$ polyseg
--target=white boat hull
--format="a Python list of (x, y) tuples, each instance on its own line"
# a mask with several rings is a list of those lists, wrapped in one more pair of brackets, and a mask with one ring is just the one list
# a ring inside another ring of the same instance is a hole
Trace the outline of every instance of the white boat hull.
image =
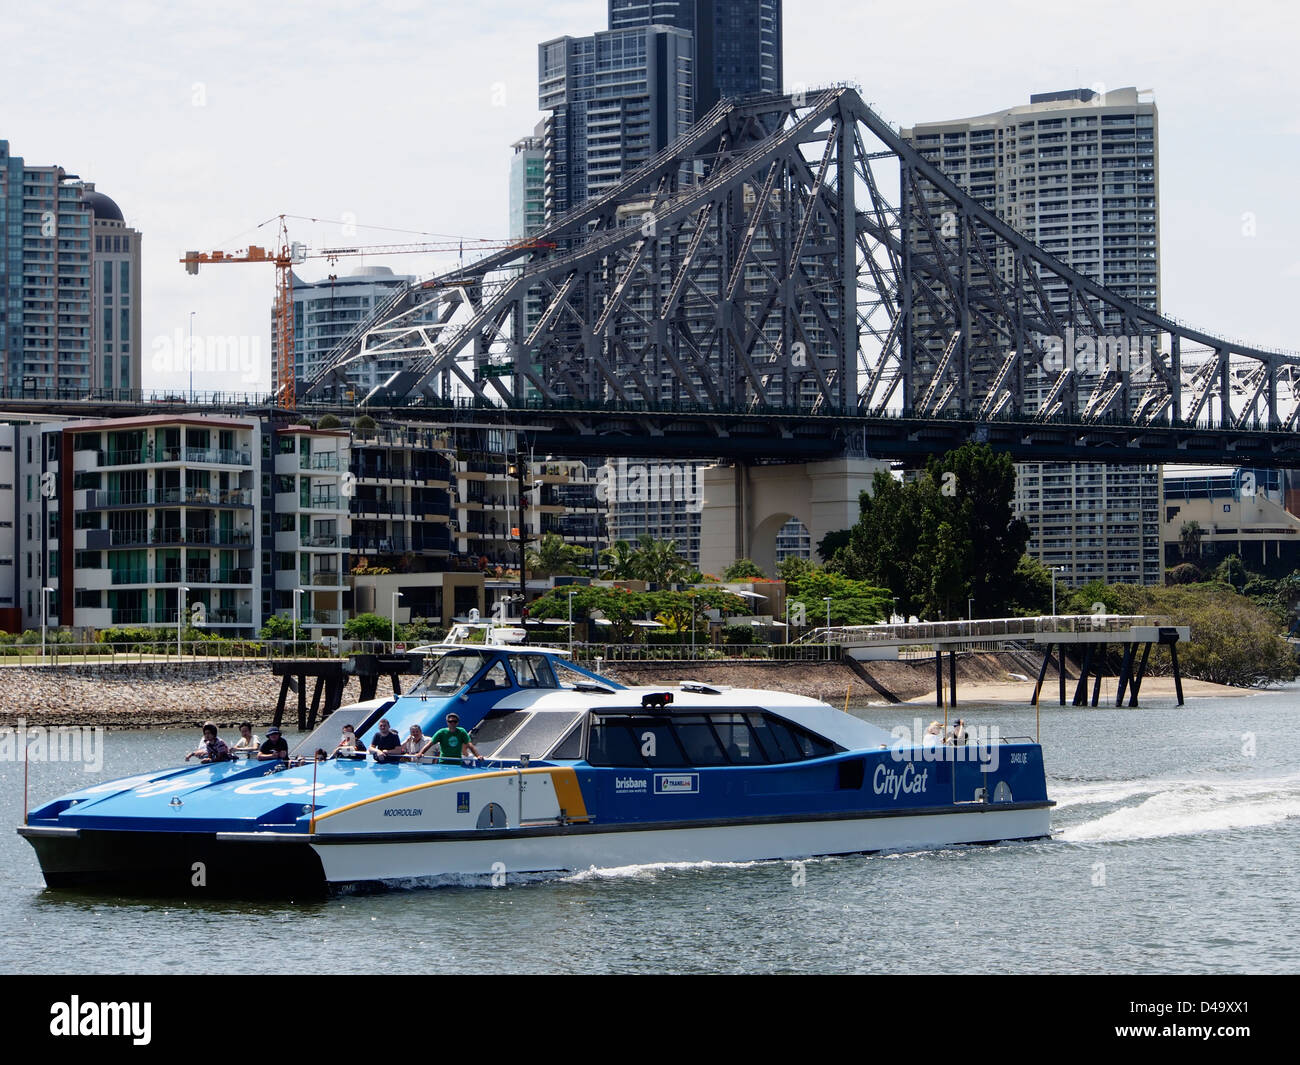
[(582, 870), (653, 863), (732, 862), (930, 848), (957, 844), (1032, 839), (1050, 836), (1050, 807), (1005, 810), (982, 808), (977, 811), (682, 828), (588, 831), (481, 839), (387, 841), (373, 838), (363, 841), (312, 842), (329, 884), (399, 881), (460, 874), (503, 874)]

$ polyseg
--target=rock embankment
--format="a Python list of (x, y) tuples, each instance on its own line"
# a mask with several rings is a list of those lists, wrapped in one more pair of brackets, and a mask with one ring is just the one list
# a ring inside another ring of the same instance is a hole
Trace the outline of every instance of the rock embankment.
[[(0, 723), (12, 725), (20, 715), (32, 724), (125, 727), (197, 726), (210, 719), (225, 727), (247, 719), (260, 727), (272, 719), (281, 684), (265, 662), (233, 663), (192, 663), (25, 667), (0, 668)], [(352, 679), (343, 695), (344, 703), (359, 699), (359, 683)], [(291, 693), (284, 715), (287, 722), (296, 720), (296, 696)]]

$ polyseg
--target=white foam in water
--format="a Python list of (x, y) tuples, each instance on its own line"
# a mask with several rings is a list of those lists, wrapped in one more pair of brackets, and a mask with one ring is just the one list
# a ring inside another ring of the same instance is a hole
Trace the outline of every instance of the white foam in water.
[(1141, 780), (1137, 781), (1119, 781), (1074, 785), (1049, 785), (1049, 797), (1055, 801), (1057, 810), (1075, 806), (1105, 804), (1122, 801), (1136, 796), (1155, 794), (1169, 787), (1174, 782), (1167, 780)]
[(704, 860), (696, 862), (668, 862), (639, 864), (616, 867), (594, 867), (563, 877), (566, 883), (576, 883), (590, 880), (613, 879), (653, 879), (656, 874), (666, 871), (693, 871), (715, 869), (748, 869), (761, 863), (755, 861), (733, 862), (720, 862)]
[[(1123, 785), (1115, 784), (1114, 802), (1146, 793), (1150, 796), (1135, 806), (1127, 806), (1062, 831), (1058, 838), (1070, 842), (1117, 841), (1191, 835), (1241, 828), (1261, 827), (1300, 816), (1300, 776), (1222, 783), (1199, 781), (1160, 781), (1130, 782), (1130, 795), (1122, 795)], [(1072, 796), (1076, 804), (1108, 801), (1103, 799)]]

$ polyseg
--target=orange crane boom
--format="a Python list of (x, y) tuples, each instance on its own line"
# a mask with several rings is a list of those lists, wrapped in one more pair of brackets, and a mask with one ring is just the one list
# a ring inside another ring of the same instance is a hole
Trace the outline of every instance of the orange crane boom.
[(190, 251), (180, 260), (188, 273), (197, 275), (200, 266), (233, 263), (273, 263), (277, 271), (276, 304), (276, 327), (277, 357), (274, 367), (274, 386), (279, 406), (288, 410), (296, 409), (295, 352), (293, 305), (293, 267), (309, 258), (323, 258), (333, 262), (344, 256), (410, 254), (455, 251), (491, 251), (539, 248), (550, 249), (556, 246), (550, 242), (529, 240), (518, 241), (464, 240), (448, 242), (355, 246), (325, 249), (310, 254), (305, 244), (290, 241), (284, 215), (279, 215), (278, 248), (270, 249), (255, 245), (234, 252), (216, 251), (204, 252)]

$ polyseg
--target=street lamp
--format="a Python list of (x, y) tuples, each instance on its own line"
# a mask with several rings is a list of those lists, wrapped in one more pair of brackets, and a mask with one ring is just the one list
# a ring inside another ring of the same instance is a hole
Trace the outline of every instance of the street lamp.
[(1056, 617), (1056, 575), (1058, 571), (1064, 572), (1065, 566), (1051, 566), (1052, 584), (1052, 616)]
[(899, 596), (892, 596), (893, 605), (893, 609), (890, 620), (892, 625), (894, 617), (899, 617), (897, 605)]
[(973, 597), (968, 597), (968, 622), (973, 622)]
[(390, 643), (394, 654), (396, 641), (395, 635), (397, 600), (403, 596), (399, 590), (392, 593), (391, 610)]
[(48, 595), (52, 594), (54, 590), (50, 587), (42, 587), (41, 592), (41, 612), (42, 644), (41, 655), (43, 664), (46, 654), (46, 631), (48, 620)]
[(300, 621), (300, 601), (299, 597), (306, 591), (302, 588), (297, 588), (293, 590), (294, 600), (294, 621), (292, 633), (292, 638), (296, 645)]
[(570, 657), (572, 659), (573, 647), (573, 611), (572, 607), (573, 597), (578, 589), (572, 587), (567, 591), (568, 603), (568, 620), (569, 624), (568, 631), (568, 646)]
[(182, 642), (183, 622), (185, 603), (185, 597), (190, 590), (189, 586), (182, 586), (178, 588), (178, 600), (177, 643), (178, 661), (182, 654)]
[(831, 607), (832, 597), (823, 597), (826, 607), (826, 658), (830, 661), (830, 639), (831, 617)]

